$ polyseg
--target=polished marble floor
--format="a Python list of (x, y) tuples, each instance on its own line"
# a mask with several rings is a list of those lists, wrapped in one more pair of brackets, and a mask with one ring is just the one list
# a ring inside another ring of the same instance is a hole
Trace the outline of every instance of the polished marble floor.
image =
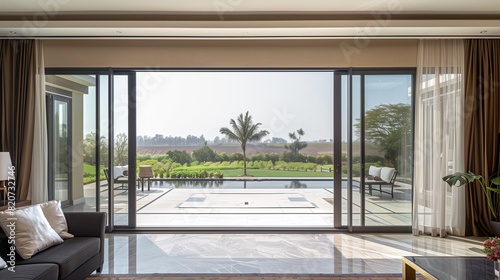
[(105, 262), (102, 274), (135, 274), (168, 273), (188, 274), (205, 273), (222, 274), (226, 273), (295, 274), (401, 274), (402, 256), (484, 256), (481, 251), (483, 238), (475, 238), (415, 236), (408, 234), (363, 234), (329, 233), (282, 234), (278, 233), (266, 234), (228, 234), (224, 233), (196, 234), (184, 234), (152, 233), (150, 234), (108, 234), (105, 243)]

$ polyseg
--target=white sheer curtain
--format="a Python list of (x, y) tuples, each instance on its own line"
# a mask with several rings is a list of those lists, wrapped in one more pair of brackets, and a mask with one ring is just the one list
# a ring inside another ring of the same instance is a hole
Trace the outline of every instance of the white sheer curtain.
[(415, 127), (415, 148), (413, 222), (413, 235), (424, 233), (444, 237), (449, 233), (462, 236), (465, 234), (465, 188), (449, 187), (441, 180), (443, 176), (459, 171), (464, 171), (464, 144), (463, 123), (464, 107), (463, 76), (462, 72), (464, 68), (464, 40), (419, 40), (418, 48), (417, 81)]
[(35, 52), (36, 60), (36, 85), (35, 114), (34, 137), (32, 163), (32, 172), (30, 182), (31, 199), (33, 204), (48, 201), (48, 179), (47, 175), (48, 171), (47, 153), (47, 126), (46, 119), (45, 84), (43, 49), (43, 41), (37, 39)]

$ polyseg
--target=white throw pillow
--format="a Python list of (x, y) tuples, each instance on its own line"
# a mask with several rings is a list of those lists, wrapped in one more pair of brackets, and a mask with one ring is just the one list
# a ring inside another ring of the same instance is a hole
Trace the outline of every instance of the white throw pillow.
[(50, 247), (59, 244), (63, 242), (60, 236), (52, 229), (43, 212), (39, 204), (26, 208), (14, 210), (11, 216), (11, 211), (4, 211), (0, 212), (0, 224), (7, 236), (10, 236), (11, 230), (15, 225), (15, 243), (17, 253), (24, 259), (30, 259), (33, 255)]
[(395, 168), (383, 167), (381, 171), (380, 178), (385, 181), (388, 182), (390, 182), (394, 174), (395, 170)]
[(382, 168), (381, 167), (371, 166), (370, 166), (368, 174), (374, 177), (379, 177), (381, 176), (381, 172)]
[(3, 260), (4, 259), (0, 257), (0, 270), (3, 269), (7, 268), (7, 263)]
[(73, 238), (74, 236), (68, 232), (67, 222), (65, 218), (64, 214), (62, 210), (60, 201), (50, 201), (40, 204), (40, 205), (45, 216), (53, 230), (63, 239)]
[(114, 173), (113, 175), (115, 179), (117, 179), (121, 177), (125, 177), (128, 176), (128, 165), (126, 166), (115, 166), (114, 169)]

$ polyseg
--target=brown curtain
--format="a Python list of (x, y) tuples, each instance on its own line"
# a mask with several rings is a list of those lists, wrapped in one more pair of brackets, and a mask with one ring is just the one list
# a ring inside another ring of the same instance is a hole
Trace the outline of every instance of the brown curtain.
[[(465, 140), (464, 144), (465, 148), (465, 170), (482, 175), (489, 185), (488, 178), (497, 170), (498, 158), (498, 140), (500, 128), (500, 40), (466, 40), (465, 59), (465, 121), (464, 126)], [(487, 205), (486, 198), (479, 184), (466, 188), (466, 218), (467, 222), (466, 235), (481, 236), (485, 235), (492, 236), (489, 222), (492, 218)]]
[(0, 40), (0, 111), (1, 115), (0, 128), (1, 137), (0, 146), (0, 151), (6, 151), (10, 152), (12, 162), (16, 169), (16, 200), (21, 201), (28, 198), (32, 159), (33, 138), (34, 132), (35, 102), (36, 66), (35, 55), (35, 40), (9, 40)]

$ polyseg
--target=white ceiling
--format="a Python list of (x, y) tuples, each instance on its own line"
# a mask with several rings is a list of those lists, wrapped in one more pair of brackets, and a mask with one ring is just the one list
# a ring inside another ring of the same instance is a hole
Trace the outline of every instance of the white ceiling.
[[(74, 38), (153, 38), (240, 39), (257, 38), (261, 39), (276, 38), (348, 38), (359, 37), (392, 38), (451, 37), (459, 38), (482, 37), (500, 38), (500, 0), (303, 0), (143, 0), (139, 1), (117, 0), (53, 0), (49, 1), (31, 0), (0, 0), (0, 16), (23, 15), (21, 19), (8, 19), (0, 20), (0, 37), (30, 37), (53, 38), (69, 37)], [(125, 15), (200, 14), (218, 15), (209, 21), (185, 20), (153, 21), (144, 16), (132, 21), (117, 20), (92, 20), (87, 19), (67, 20), (51, 20), (60, 15), (73, 16), (99, 15), (105, 19), (106, 15), (117, 14)], [(331, 20), (256, 20), (252, 21), (232, 20), (224, 20), (224, 15), (235, 14), (266, 14), (332, 14)], [(364, 15), (365, 19), (347, 20), (336, 20), (334, 14), (353, 15)], [(474, 19), (465, 20), (449, 19), (439, 19), (440, 15), (474, 16)], [(434, 20), (419, 20), (415, 15), (432, 15)], [(405, 20), (403, 15), (414, 15), (411, 20)], [(481, 19), (481, 15), (488, 15), (489, 18)], [(492, 19), (492, 15), (498, 15), (498, 19)]]

